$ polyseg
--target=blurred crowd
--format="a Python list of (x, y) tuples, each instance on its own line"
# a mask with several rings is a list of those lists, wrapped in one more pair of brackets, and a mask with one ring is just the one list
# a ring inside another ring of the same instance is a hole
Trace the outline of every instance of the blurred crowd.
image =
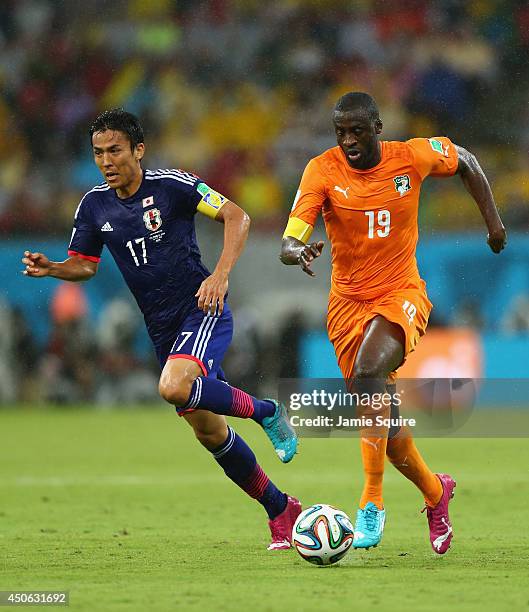
[[(529, 34), (529, 4), (520, 0), (440, 0), (274, 0), (266, 3), (255, 0), (102, 0), (57, 2), (53, 0), (3, 0), (0, 6), (0, 230), (5, 235), (42, 234), (64, 236), (71, 226), (73, 213), (82, 194), (100, 179), (92, 162), (87, 126), (100, 110), (120, 105), (142, 117), (147, 136), (147, 165), (151, 167), (181, 167), (192, 170), (249, 211), (257, 229), (278, 231), (283, 224), (303, 168), (309, 158), (334, 143), (329, 114), (336, 99), (347, 90), (363, 90), (372, 93), (378, 101), (388, 140), (445, 134), (478, 154), (493, 183), (495, 194), (510, 229), (525, 229), (529, 220), (529, 112), (527, 107)], [(425, 190), (420, 222), (442, 230), (481, 227), (480, 217), (462, 188), (453, 181), (435, 181)]]
[(48, 402), (60, 404), (75, 403), (95, 403), (107, 406), (151, 401), (156, 398), (157, 380), (154, 364), (147, 359), (135, 357), (134, 342), (139, 330), (138, 314), (128, 301), (116, 299), (106, 305), (97, 324), (92, 324), (88, 316), (86, 296), (82, 285), (71, 283), (59, 283), (51, 301), (49, 316), (50, 326), (44, 342), (37, 341), (23, 310), (0, 301), (0, 404), (18, 401), (31, 403)]
[[(30, 313), (18, 306), (11, 306), (0, 297), (0, 405), (20, 402), (32, 405), (47, 404), (69, 405), (76, 403), (103, 407), (127, 407), (138, 404), (164, 404), (157, 393), (160, 368), (145, 332), (141, 315), (130, 297), (117, 296), (106, 303), (96, 318), (88, 312), (87, 299), (83, 284), (60, 282), (56, 286), (49, 305), (49, 328), (43, 341), (37, 340), (29, 320)], [(273, 333), (262, 328), (259, 314), (247, 306), (236, 308), (234, 312), (236, 322), (233, 339), (222, 365), (231, 384), (260, 396), (277, 395), (277, 380), (302, 377), (304, 356), (301, 347), (308, 330), (315, 328), (305, 309), (290, 305), (278, 319)], [(507, 307), (495, 330), (507, 337), (529, 337), (529, 293), (520, 293)], [(487, 330), (479, 305), (475, 300), (462, 301), (449, 320), (439, 319), (435, 313), (430, 319), (431, 326), (465, 327), (479, 332)]]
[[(87, 298), (82, 284), (61, 282), (56, 285), (49, 307), (49, 328), (44, 342), (37, 341), (27, 316), (21, 307), (10, 305), (0, 297), (0, 405), (21, 402), (33, 405), (46, 404), (70, 405), (74, 403), (107, 407), (140, 404), (163, 403), (158, 394), (160, 368), (144, 329), (142, 317), (130, 298), (117, 296), (106, 303), (96, 319), (88, 312)], [(248, 307), (236, 310), (236, 322), (233, 340), (223, 363), (231, 383), (240, 388), (263, 394), (278, 377), (295, 377), (299, 375), (299, 344), (306, 328), (302, 313), (287, 313), (288, 327), (283, 329), (281, 323), (277, 334), (264, 336), (258, 324), (258, 317)]]

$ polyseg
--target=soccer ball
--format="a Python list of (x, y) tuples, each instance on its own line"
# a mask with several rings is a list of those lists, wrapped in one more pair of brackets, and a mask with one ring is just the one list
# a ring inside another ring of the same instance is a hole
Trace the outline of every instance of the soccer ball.
[(293, 527), (292, 536), (292, 543), (301, 557), (311, 563), (322, 566), (334, 564), (344, 557), (351, 547), (354, 533), (350, 518), (342, 511), (327, 504), (316, 504), (303, 511), (298, 517)]

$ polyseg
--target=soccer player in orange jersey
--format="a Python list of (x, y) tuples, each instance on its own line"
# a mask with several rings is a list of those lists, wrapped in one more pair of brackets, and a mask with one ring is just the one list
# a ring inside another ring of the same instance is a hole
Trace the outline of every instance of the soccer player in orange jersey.
[[(403, 142), (379, 140), (383, 125), (376, 104), (369, 94), (354, 91), (339, 99), (333, 111), (333, 121), (338, 145), (310, 160), (305, 169), (283, 238), (281, 261), (288, 265), (298, 265), (312, 277), (311, 263), (322, 253), (324, 242), (308, 243), (318, 214), (322, 213), (331, 246), (332, 278), (328, 309), (328, 335), (334, 347), (340, 369), (350, 388), (359, 393), (385, 393), (387, 382), (392, 383), (397, 370), (425, 332), (431, 307), (415, 258), (418, 235), (418, 208), (421, 185), (426, 176), (445, 177), (459, 174), (465, 187), (476, 202), (488, 229), (487, 243), (495, 254), (506, 246), (506, 232), (497, 211), (488, 181), (475, 156), (445, 137), (416, 138)], [(382, 490), (385, 457), (420, 489), (425, 499), (431, 543), (435, 553), (445, 554), (453, 536), (447, 507), (456, 483), (449, 475), (433, 473), (422, 459), (407, 428), (366, 427), (360, 431), (362, 459), (365, 479), (356, 520), (354, 542), (356, 548), (376, 547), (382, 536), (385, 518)], [(372, 417), (376, 412), (368, 408), (363, 415)]]

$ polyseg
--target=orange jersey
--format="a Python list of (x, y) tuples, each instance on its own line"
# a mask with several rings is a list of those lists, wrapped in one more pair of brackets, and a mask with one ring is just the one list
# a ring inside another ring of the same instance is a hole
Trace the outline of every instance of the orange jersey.
[[(369, 300), (419, 280), (415, 255), (418, 236), (418, 208), (421, 185), (426, 176), (451, 176), (456, 172), (458, 164), (457, 150), (447, 137), (411, 139), (405, 142), (381, 141), (381, 162), (369, 170), (356, 170), (349, 165), (341, 148), (337, 146), (310, 160), (306, 167), (298, 190), (285, 235), (291, 235), (306, 242), (321, 210), (331, 245), (332, 267), (332, 289), (337, 295), (358, 300)], [(296, 233), (288, 233), (291, 227), (299, 228)]]

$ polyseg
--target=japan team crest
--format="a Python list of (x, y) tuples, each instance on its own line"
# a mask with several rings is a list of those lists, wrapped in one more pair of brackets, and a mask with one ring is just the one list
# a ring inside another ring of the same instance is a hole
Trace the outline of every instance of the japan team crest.
[(154, 232), (160, 228), (162, 224), (161, 214), (158, 208), (154, 208), (144, 212), (143, 217), (145, 225), (147, 229)]
[(393, 178), (395, 186), (396, 191), (402, 196), (411, 189), (411, 183), (409, 175), (400, 175)]

